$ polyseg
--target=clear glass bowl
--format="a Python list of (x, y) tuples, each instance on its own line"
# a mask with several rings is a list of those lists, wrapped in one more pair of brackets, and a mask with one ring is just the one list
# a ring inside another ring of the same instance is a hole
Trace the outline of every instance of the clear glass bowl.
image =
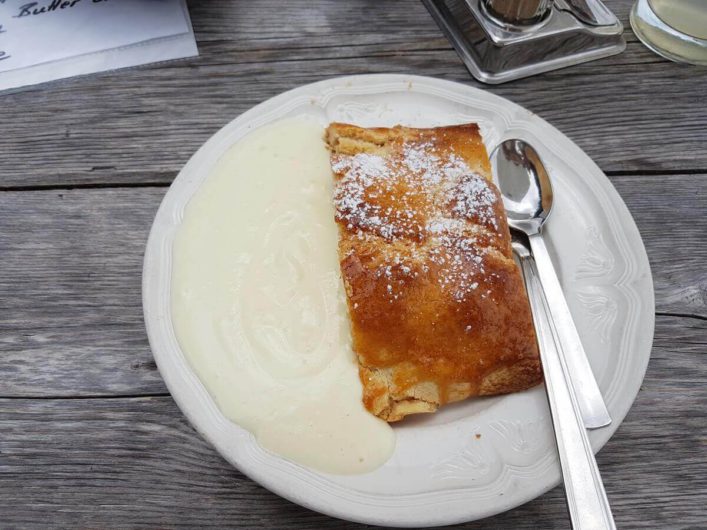
[(707, 65), (707, 0), (637, 0), (633, 7), (630, 17), (631, 26), (639, 39), (650, 49), (656, 53), (673, 61), (701, 65)]

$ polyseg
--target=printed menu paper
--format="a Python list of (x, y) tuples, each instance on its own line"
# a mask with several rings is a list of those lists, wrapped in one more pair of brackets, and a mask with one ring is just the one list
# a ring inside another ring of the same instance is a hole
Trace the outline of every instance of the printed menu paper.
[(0, 0), (0, 90), (30, 85), (56, 79), (148, 63), (198, 55), (185, 0)]

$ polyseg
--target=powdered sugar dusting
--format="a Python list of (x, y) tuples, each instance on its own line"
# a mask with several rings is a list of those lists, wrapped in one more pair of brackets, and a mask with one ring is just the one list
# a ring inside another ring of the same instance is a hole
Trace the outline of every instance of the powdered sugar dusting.
[(371, 203), (371, 190), (376, 187), (385, 188), (387, 171), (387, 161), (381, 156), (364, 153), (360, 153), (353, 156), (340, 157), (331, 167), (337, 174), (344, 173), (344, 177), (340, 180), (335, 196), (335, 205), (337, 212), (337, 217), (345, 221), (349, 229), (358, 228), (372, 230), (388, 240), (398, 235), (393, 224), (387, 222), (379, 205)]
[(455, 189), (456, 204), (451, 208), (454, 212), (467, 219), (476, 219), (485, 225), (489, 225), (498, 231), (498, 225), (494, 210), (494, 206), (498, 200), (497, 194), (489, 185), (487, 180), (480, 175), (476, 174), (466, 175)]
[(332, 166), (338, 178), (334, 197), (337, 219), (361, 240), (371, 237), (381, 237), (391, 242), (404, 242), (404, 246), (392, 245), (384, 251), (385, 259), (374, 273), (381, 280), (381, 287), (391, 303), (403, 297), (406, 278), (423, 276), (437, 283), (458, 302), (462, 302), (484, 282), (485, 263), (489, 245), (498, 234), (499, 226), (496, 214), (500, 201), (498, 193), (484, 177), (471, 170), (463, 158), (452, 152), (439, 152), (432, 142), (405, 142), (389, 157), (366, 153), (352, 155), (334, 154)]

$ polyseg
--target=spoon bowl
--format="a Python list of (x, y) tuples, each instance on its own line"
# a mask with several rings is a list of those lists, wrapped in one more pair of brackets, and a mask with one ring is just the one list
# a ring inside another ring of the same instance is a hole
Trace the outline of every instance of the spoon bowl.
[(508, 220), (510, 226), (527, 234), (532, 235), (540, 232), (551, 211), (553, 200), (553, 192), (551, 182), (547, 172), (538, 154), (532, 146), (520, 139), (508, 139), (495, 148), (491, 156), (492, 170), (498, 186), (501, 192)]

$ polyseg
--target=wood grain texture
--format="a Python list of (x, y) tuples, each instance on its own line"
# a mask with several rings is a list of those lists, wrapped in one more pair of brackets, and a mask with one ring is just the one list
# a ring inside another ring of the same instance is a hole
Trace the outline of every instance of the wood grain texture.
[[(393, 72), (428, 75), (463, 82), (504, 96), (545, 118), (577, 142), (606, 171), (639, 171), (674, 172), (687, 169), (707, 170), (707, 104), (707, 69), (673, 64), (647, 51), (627, 28), (628, 49), (621, 55), (499, 86), (485, 86), (474, 81), (418, 0), (337, 2), (318, 0), (233, 2), (214, 0), (190, 3), (201, 55), (197, 58), (67, 80), (1, 96), (0, 120), (6, 132), (0, 136), (0, 187), (70, 184), (141, 183), (170, 182), (192, 153), (220, 127), (254, 105), (281, 92), (307, 83), (342, 75)], [(610, 2), (628, 29), (628, 0)]]
[[(191, 429), (169, 396), (146, 398), (25, 400), (0, 398), (0, 526), (34, 527), (135, 528), (161, 527), (316, 528), (357, 528), (361, 526), (332, 520), (292, 504), (261, 488), (228, 465)], [(707, 488), (707, 464), (705, 449), (707, 390), (702, 383), (707, 375), (707, 363), (695, 363), (695, 356), (704, 357), (707, 346), (707, 322), (676, 317), (658, 317), (656, 348), (643, 387), (626, 421), (598, 457), (619, 529), (698, 528), (704, 521), (704, 493)], [(526, 505), (486, 521), (456, 527), (469, 529), (494, 528), (569, 528), (561, 488)]]
[(129, 190), (78, 190), (0, 193), (0, 254), (3, 264), (3, 273), (0, 277), (0, 298), (4, 306), (0, 318), (0, 356), (2, 360), (0, 396), (27, 395), (31, 396), (125, 394), (166, 392), (149, 350), (143, 322), (140, 285), (143, 253), (149, 229), (165, 188), (134, 188)]
[(640, 231), (651, 265), (654, 284), (657, 311), (662, 313), (687, 314), (707, 319), (707, 219), (707, 174), (697, 175), (661, 175), (612, 177), (611, 181), (628, 207)]
[[(607, 171), (637, 222), (650, 259), (656, 292), (656, 332), (651, 362), (641, 392), (626, 421), (598, 457), (619, 528), (707, 529), (707, 267), (707, 69), (672, 64), (648, 52), (627, 28), (625, 54), (495, 87), (475, 83), (418, 0), (290, 0), (189, 0), (189, 5), (201, 54), (198, 58), (67, 80), (0, 96), (0, 528), (196, 528), (362, 528), (305, 510), (262, 489), (223, 461), (190, 427), (169, 396), (153, 362), (142, 321), (140, 284), (143, 252), (150, 224), (166, 188), (188, 157), (217, 129), (256, 103), (295, 86), (340, 75), (397, 72), (436, 76), (478, 86), (522, 104), (565, 132)], [(526, 505), (497, 517), (457, 528), (569, 528), (562, 491), (557, 489)], [(633, 0), (606, 1), (628, 29), (628, 13)]]
[[(4, 362), (0, 374), (0, 396), (86, 396), (167, 392), (151, 357), (144, 329), (141, 302), (141, 273), (143, 252), (152, 219), (167, 188), (141, 188), (16, 191), (0, 193), (0, 254), (3, 258), (3, 273), (0, 277), (0, 295), (5, 309), (0, 316), (0, 355)], [(695, 193), (707, 175), (621, 176), (612, 180), (638, 222), (652, 265), (658, 312), (680, 315), (693, 315), (707, 319), (707, 219), (707, 194)], [(681, 208), (679, 230), (666, 230), (664, 220), (672, 215), (678, 203)]]

